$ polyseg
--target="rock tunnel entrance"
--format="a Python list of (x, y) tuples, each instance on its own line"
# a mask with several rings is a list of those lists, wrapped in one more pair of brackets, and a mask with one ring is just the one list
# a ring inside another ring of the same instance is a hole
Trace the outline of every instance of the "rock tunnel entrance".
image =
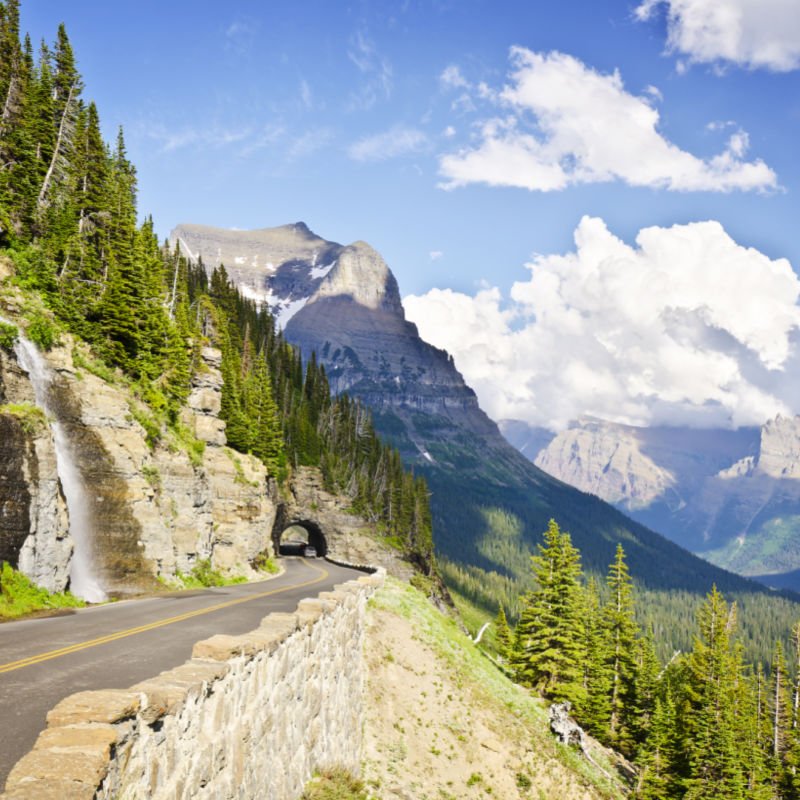
[(326, 539), (320, 528), (316, 523), (305, 520), (296, 520), (285, 525), (277, 538), (276, 549), (279, 556), (303, 555), (306, 547), (313, 547), (318, 557), (326, 555), (328, 549)]

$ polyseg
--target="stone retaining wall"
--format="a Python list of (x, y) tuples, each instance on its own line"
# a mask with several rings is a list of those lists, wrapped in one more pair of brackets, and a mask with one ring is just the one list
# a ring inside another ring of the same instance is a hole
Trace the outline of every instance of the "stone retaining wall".
[(258, 629), (239, 636), (217, 635), (196, 644), (189, 662), (123, 691), (80, 692), (65, 699), (48, 713), (47, 726), (32, 750), (11, 770), (2, 800), (167, 800), (247, 800), (295, 800), (315, 770), (337, 765), (359, 772), (364, 672), (362, 651), (367, 598), (383, 583), (385, 571), (381, 569), (299, 603), (295, 613), (275, 613), (265, 617)]

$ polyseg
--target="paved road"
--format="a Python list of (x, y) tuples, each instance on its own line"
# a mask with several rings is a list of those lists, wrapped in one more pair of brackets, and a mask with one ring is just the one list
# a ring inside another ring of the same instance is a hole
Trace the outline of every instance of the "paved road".
[(193, 643), (217, 633), (238, 634), (257, 628), (264, 615), (274, 611), (294, 611), (298, 601), (359, 575), (357, 571), (322, 561), (285, 558), (286, 573), (271, 580), (204, 590), (193, 590), (79, 610), (64, 616), (26, 620), (0, 624), (0, 788), (4, 785), (10, 768), (30, 749), (45, 724), (46, 713), (58, 702), (71, 693), (91, 689), (124, 688), (185, 662), (190, 657)]

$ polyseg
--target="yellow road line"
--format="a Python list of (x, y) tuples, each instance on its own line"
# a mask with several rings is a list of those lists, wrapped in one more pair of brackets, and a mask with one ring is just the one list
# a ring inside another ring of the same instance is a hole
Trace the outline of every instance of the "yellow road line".
[(242, 597), (212, 606), (156, 621), (145, 625), (120, 631), (90, 640), (15, 661), (0, 665), (0, 674), (17, 670), (29, 666), (117, 640), (142, 633), (226, 608), (295, 589), (312, 585), (320, 582), (329, 576), (329, 572), (323, 568), (318, 567), (303, 560), (304, 564), (321, 573), (319, 577), (299, 584)]

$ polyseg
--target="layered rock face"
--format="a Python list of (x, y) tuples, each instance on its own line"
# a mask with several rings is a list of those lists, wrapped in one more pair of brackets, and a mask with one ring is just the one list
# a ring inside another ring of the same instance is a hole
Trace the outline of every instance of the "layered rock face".
[(800, 545), (800, 418), (777, 417), (759, 429), (747, 428), (736, 431), (665, 428), (638, 428), (590, 419), (580, 420), (531, 457), (539, 467), (565, 482), (601, 497), (684, 546), (725, 567), (766, 580), (770, 584), (800, 588)]
[[(218, 418), (222, 381), (219, 369), (220, 352), (207, 347), (203, 352), (205, 368), (196, 379), (182, 422), (206, 445), (202, 454), (192, 456), (169, 437), (152, 448), (148, 446), (145, 429), (134, 418), (141, 411), (124, 387), (113, 385), (76, 366), (72, 355), (82, 347), (65, 336), (65, 343), (46, 355), (55, 377), (50, 400), (77, 459), (90, 508), (93, 565), (102, 588), (116, 595), (149, 587), (155, 576), (172, 577), (177, 571), (188, 572), (200, 559), (210, 559), (215, 568), (255, 576), (249, 564), (261, 553), (271, 552), (278, 499), (262, 464), (253, 457), (238, 454), (225, 447), (224, 423)], [(8, 511), (0, 517), (2, 556), (51, 591), (67, 587), (72, 546), (65, 504), (59, 486), (52, 436), (46, 426), (36, 434), (25, 431), (13, 416), (0, 416), (5, 454), (0, 482), (0, 507)], [(29, 381), (12, 354), (5, 352), (0, 363), (0, 379), (5, 403), (33, 403), (34, 397)]]
[[(17, 414), (0, 412), (0, 562), (5, 561), (24, 572), (39, 585), (51, 591), (62, 591), (69, 579), (69, 564), (73, 549), (64, 499), (57, 479), (55, 450), (51, 430), (39, 420), (26, 420)], [(34, 400), (33, 392), (25, 374), (11, 354), (0, 349), (0, 407), (7, 403), (23, 408), (33, 408)]]

